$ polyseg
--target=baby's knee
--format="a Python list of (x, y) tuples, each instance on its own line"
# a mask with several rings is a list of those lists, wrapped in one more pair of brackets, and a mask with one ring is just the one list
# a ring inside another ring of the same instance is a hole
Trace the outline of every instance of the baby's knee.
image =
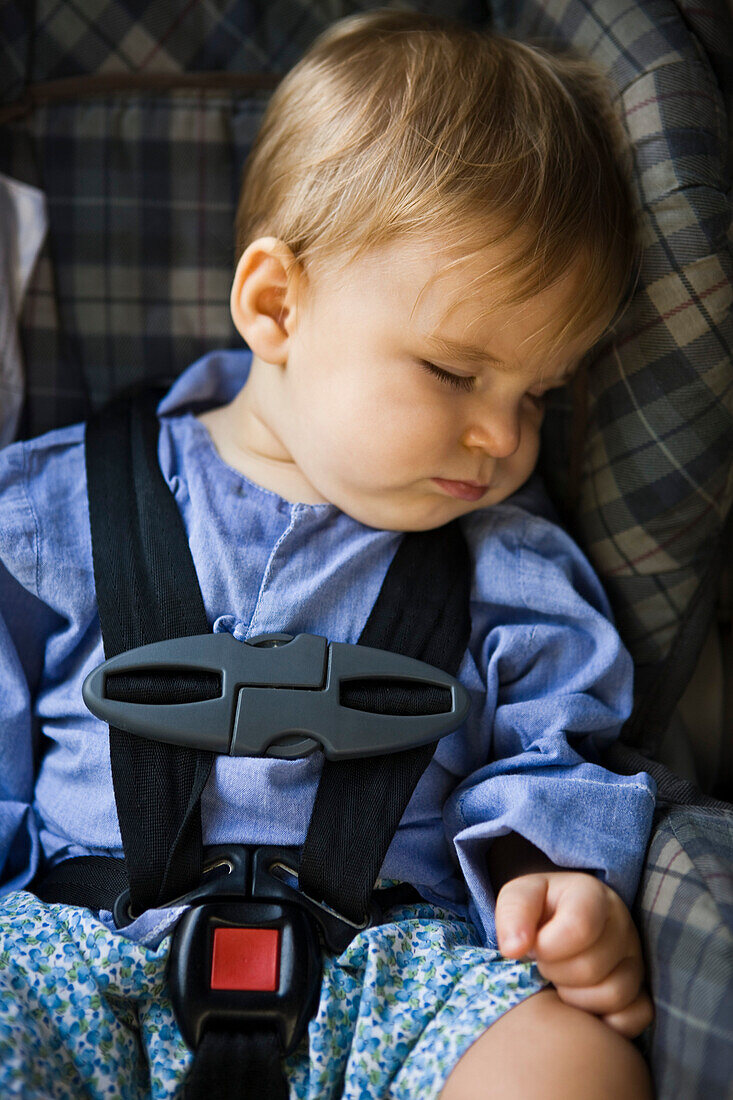
[(467, 1052), (454, 1069), (443, 1090), (440, 1100), (519, 1100), (619, 1100), (652, 1100), (653, 1094), (649, 1073), (642, 1057), (632, 1043), (592, 1015), (564, 1004), (553, 990), (545, 990), (517, 1006), (499, 1019)]
[(649, 1072), (643, 1058), (633, 1043), (612, 1029), (596, 1016), (564, 1004), (553, 990), (547, 990), (541, 1000), (533, 998), (537, 1003), (537, 1024), (525, 1037), (525, 1045), (534, 1047), (537, 1053), (536, 1070), (547, 1083), (546, 1091), (537, 1092), (538, 1096), (573, 1098), (585, 1100), (652, 1100), (653, 1094)]

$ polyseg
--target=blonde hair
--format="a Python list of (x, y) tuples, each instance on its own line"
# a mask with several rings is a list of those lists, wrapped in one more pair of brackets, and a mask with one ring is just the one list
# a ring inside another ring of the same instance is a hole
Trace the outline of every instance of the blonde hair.
[(552, 340), (553, 347), (589, 331), (599, 336), (622, 307), (638, 264), (637, 233), (624, 156), (624, 139), (605, 80), (593, 63), (433, 16), (406, 11), (378, 10), (344, 18), (326, 30), (276, 88), (245, 168), (236, 222), (237, 256), (259, 235), (281, 238), (304, 269), (325, 261), (349, 262), (370, 249), (403, 238), (422, 240), (455, 235), (455, 263), (511, 238), (517, 247), (499, 268), (485, 271), (494, 301), (523, 302), (572, 270), (580, 272), (581, 288)]

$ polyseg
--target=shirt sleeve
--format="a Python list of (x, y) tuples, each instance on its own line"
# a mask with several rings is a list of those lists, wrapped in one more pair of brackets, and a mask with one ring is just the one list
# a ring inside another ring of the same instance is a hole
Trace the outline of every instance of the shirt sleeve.
[(52, 625), (53, 613), (35, 594), (37, 532), (33, 512), (25, 491), (22, 445), (16, 444), (0, 451), (0, 884), (0, 894), (21, 888), (30, 882), (38, 866), (40, 854), (39, 833), (33, 808), (36, 744), (32, 698), (43, 668), (44, 637)]
[(616, 738), (632, 707), (632, 662), (613, 625), (610, 608), (599, 581), (576, 544), (556, 524), (507, 505), (484, 523), (476, 522), (466, 531), (475, 556), (475, 586), (472, 602), (471, 658), (485, 683), (484, 710), (471, 716), (476, 738), (488, 745), (488, 762), (467, 776), (444, 805), (444, 822), (469, 890), (469, 913), (488, 944), (497, 942), (493, 916), (495, 898), (487, 870), (487, 850), (494, 838), (513, 831), (525, 837), (559, 866), (595, 873), (631, 905), (639, 881), (654, 808), (655, 783), (646, 772), (631, 776), (616, 775), (599, 764), (599, 750)]

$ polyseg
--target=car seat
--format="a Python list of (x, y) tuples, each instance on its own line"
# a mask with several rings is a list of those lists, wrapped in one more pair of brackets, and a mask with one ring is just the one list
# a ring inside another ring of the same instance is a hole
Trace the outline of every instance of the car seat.
[[(552, 46), (573, 47), (598, 61), (616, 91), (633, 159), (633, 186), (644, 238), (640, 278), (629, 308), (568, 393), (554, 399), (546, 419), (543, 474), (556, 506), (602, 578), (636, 669), (635, 709), (607, 763), (618, 771), (649, 770), (659, 781), (659, 805), (635, 912), (644, 944), (656, 1009), (656, 1022), (642, 1039), (660, 1098), (733, 1095), (733, 751), (733, 654), (728, 573), (733, 485), (733, 261), (730, 236), (733, 111), (733, 19), (723, 0), (710, 0), (703, 10), (688, 0), (431, 0), (387, 5), (438, 13)], [(1, 371), (7, 436), (28, 437), (84, 418), (115, 393), (144, 378), (173, 378), (204, 351), (239, 344), (227, 308), (234, 257), (232, 229), (241, 168), (272, 89), (326, 24), (354, 11), (386, 5), (350, 0), (283, 0), (279, 3), (106, 0), (92, 6), (6, 0), (0, 8), (0, 174), (31, 187), (14, 206), (19, 223), (38, 227), (43, 196), (49, 229), (33, 273), (25, 269), (8, 306), (17, 321), (18, 353), (11, 371), (6, 343)], [(20, 363), (24, 371), (24, 402), (17, 401)]]

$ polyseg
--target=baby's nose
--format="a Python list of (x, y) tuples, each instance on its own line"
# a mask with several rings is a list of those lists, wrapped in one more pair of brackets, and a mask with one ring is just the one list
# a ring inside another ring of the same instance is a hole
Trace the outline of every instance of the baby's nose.
[(461, 441), (466, 447), (481, 449), (495, 459), (508, 458), (514, 454), (519, 446), (521, 431), (519, 412), (516, 408), (488, 410), (483, 416), (475, 418), (463, 434)]

